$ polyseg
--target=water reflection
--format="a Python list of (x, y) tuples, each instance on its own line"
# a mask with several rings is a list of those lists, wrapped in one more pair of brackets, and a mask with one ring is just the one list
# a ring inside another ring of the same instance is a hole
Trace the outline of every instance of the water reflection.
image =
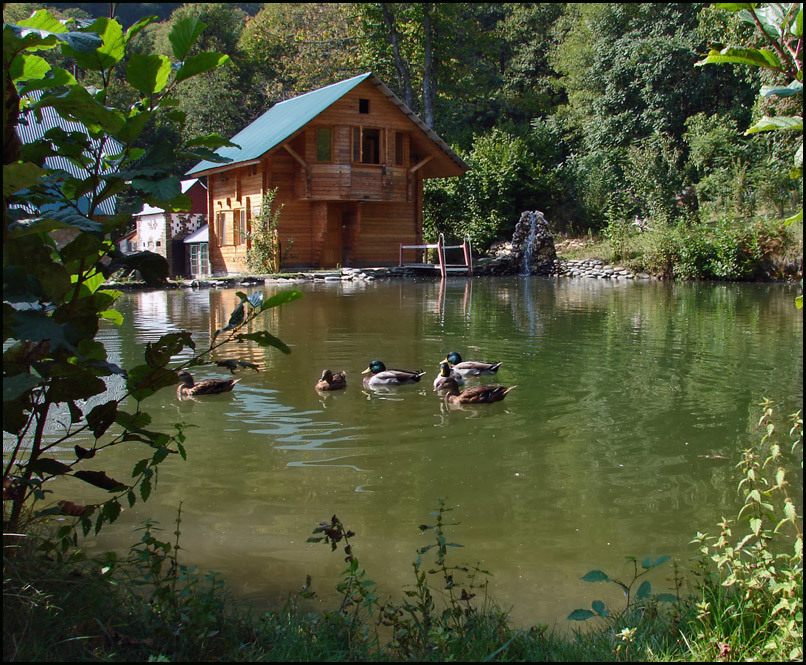
[[(411, 563), (423, 541), (417, 529), (443, 496), (461, 525), (448, 535), (466, 547), (455, 554), (457, 563), (479, 561), (495, 574), (493, 592), (519, 622), (560, 621), (590, 595), (578, 578), (593, 567), (619, 571), (625, 555), (689, 557), (688, 542), (697, 530), (707, 531), (739, 504), (733, 467), (739, 451), (758, 437), (752, 428), (763, 396), (778, 401), (781, 415), (794, 412), (802, 403), (802, 319), (792, 306), (794, 288), (777, 285), (699, 285), (514, 277), (439, 281), (303, 284), (304, 298), (268, 312), (252, 329), (266, 329), (289, 345), (292, 354), (232, 342), (216, 349), (213, 360), (232, 358), (257, 365), (260, 371), (236, 369), (240, 381), (233, 392), (181, 404), (168, 388), (143, 405), (153, 418), (150, 428), (170, 430), (177, 421), (188, 424), (187, 463), (171, 459), (160, 468), (160, 486), (148, 503), (128, 512), (101, 537), (102, 545), (123, 547), (134, 541), (130, 529), (148, 515), (170, 528), (181, 500), (187, 564), (218, 570), (245, 595), (263, 604), (280, 599), (313, 572), (317, 591), (326, 601), (344, 562), (305, 540), (317, 523), (335, 513), (359, 536), (354, 544), (363, 567), (392, 596), (410, 582)], [(144, 345), (167, 331), (189, 329), (200, 350), (226, 324), (239, 299), (233, 290), (138, 292), (122, 296), (123, 326), (105, 326), (100, 335), (112, 360), (128, 367), (141, 362)], [(449, 351), (503, 361), (499, 375), (479, 381), (519, 386), (503, 403), (476, 406), (449, 405), (431, 389), (441, 361)], [(421, 384), (370, 392), (361, 386), (361, 371), (376, 357), (390, 365), (425, 369)], [(126, 475), (143, 452), (133, 449), (107, 456), (99, 465), (114, 477)], [(348, 386), (325, 396), (312, 388), (325, 367), (346, 369)], [(65, 481), (53, 488), (72, 500), (98, 500), (91, 490)], [(211, 363), (193, 369), (196, 380), (232, 375)], [(265, 297), (291, 286), (265, 286)]]

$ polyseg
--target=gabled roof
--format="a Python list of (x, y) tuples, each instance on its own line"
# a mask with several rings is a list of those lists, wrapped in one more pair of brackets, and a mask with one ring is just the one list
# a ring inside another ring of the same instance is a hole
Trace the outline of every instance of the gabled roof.
[[(87, 129), (80, 123), (64, 119), (53, 107), (47, 106), (41, 108), (41, 122), (37, 120), (35, 113), (28, 111), (21, 115), (21, 122), (14, 128), (21, 144), (28, 144), (43, 139), (46, 132), (56, 127), (60, 127), (66, 132), (78, 132), (88, 134)], [(49, 169), (66, 171), (75, 178), (84, 179), (90, 176), (87, 170), (64, 157), (58, 156), (50, 156), (45, 159), (45, 166)], [(113, 216), (116, 212), (116, 196), (112, 196), (99, 204), (97, 214)], [(111, 137), (107, 137), (104, 146), (106, 155), (119, 153), (123, 148), (122, 144)], [(89, 206), (89, 198), (85, 195), (77, 201), (80, 212), (87, 213)], [(42, 95), (42, 91), (36, 90), (27, 95), (37, 102)], [(90, 139), (94, 150), (98, 148), (99, 141), (95, 139)], [(113, 167), (102, 172), (101, 176), (115, 172)], [(34, 212), (31, 206), (26, 206), (30, 212)]]
[(219, 156), (231, 158), (233, 161), (225, 164), (203, 161), (188, 171), (186, 175), (199, 174), (208, 170), (230, 167), (239, 163), (256, 160), (273, 148), (285, 141), (346, 94), (364, 81), (371, 81), (394, 104), (455, 162), (465, 170), (469, 169), (468, 165), (434, 132), (390, 90), (383, 82), (370, 72), (336, 83), (277, 104), (229, 140), (241, 147), (223, 147), (215, 151)]

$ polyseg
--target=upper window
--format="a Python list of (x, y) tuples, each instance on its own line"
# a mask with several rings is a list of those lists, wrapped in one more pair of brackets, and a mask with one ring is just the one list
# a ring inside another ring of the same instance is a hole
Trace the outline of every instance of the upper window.
[(369, 114), (370, 103), (370, 99), (363, 99), (359, 98), (359, 114)]
[(353, 127), (353, 148), (352, 161), (368, 164), (381, 164), (381, 130), (376, 128)]
[(315, 136), (316, 140), (316, 162), (332, 162), (332, 147), (333, 143), (332, 138), (332, 128), (328, 127), (317, 127)]

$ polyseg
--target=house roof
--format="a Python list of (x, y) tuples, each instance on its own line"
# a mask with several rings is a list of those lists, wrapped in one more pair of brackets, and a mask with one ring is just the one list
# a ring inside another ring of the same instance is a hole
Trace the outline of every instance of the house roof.
[(188, 171), (186, 175), (199, 174), (212, 170), (258, 159), (267, 152), (289, 138), (347, 93), (364, 81), (371, 81), (394, 104), (458, 165), (467, 171), (470, 167), (380, 80), (370, 72), (319, 89), (277, 104), (230, 139), (237, 147), (222, 147), (215, 151), (218, 155), (232, 159), (227, 165), (208, 161), (201, 162)]
[[(138, 216), (152, 214), (160, 214), (165, 213), (164, 209), (145, 203), (140, 211), (134, 214), (134, 216)], [(181, 180), (181, 191), (184, 195), (193, 186), (198, 183), (205, 187), (204, 183), (197, 178)]]
[[(41, 122), (37, 121), (36, 115), (32, 112), (28, 112), (21, 116), (28, 124), (19, 123), (14, 129), (22, 144), (28, 144), (43, 139), (46, 132), (58, 126), (66, 132), (80, 132), (87, 135), (87, 129), (80, 123), (64, 119), (53, 107), (45, 106), (41, 108)], [(87, 170), (64, 157), (58, 156), (50, 156), (45, 159), (45, 168), (64, 170), (74, 177), (84, 179), (89, 176)], [(112, 196), (99, 204), (96, 213), (103, 215), (114, 215), (116, 211), (116, 196)], [(111, 137), (106, 137), (104, 151), (108, 156), (122, 151), (123, 147), (121, 143)], [(87, 196), (82, 196), (78, 202), (79, 210), (83, 213), (87, 213), (89, 208), (89, 200)], [(28, 96), (38, 101), (43, 91), (32, 91)], [(99, 141), (91, 138), (92, 149), (97, 149)], [(102, 172), (102, 176), (116, 171), (113, 167)]]
[(197, 230), (186, 237), (182, 242), (186, 244), (193, 243), (204, 243), (209, 242), (209, 225), (204, 225)]

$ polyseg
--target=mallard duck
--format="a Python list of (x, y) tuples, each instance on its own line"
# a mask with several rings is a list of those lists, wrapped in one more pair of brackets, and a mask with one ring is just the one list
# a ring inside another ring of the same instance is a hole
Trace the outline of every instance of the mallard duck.
[(315, 390), (329, 391), (342, 389), (346, 387), (346, 374), (344, 371), (334, 374), (330, 369), (325, 369), (320, 379), (315, 386)]
[(390, 386), (417, 383), (425, 373), (424, 371), (415, 371), (395, 369), (387, 369), (382, 361), (375, 360), (370, 363), (369, 367), (362, 372), (362, 374), (372, 374), (369, 376), (365, 376), (363, 382), (366, 387), (383, 386)]
[(440, 365), (440, 371), (434, 381), (434, 390), (441, 390), (445, 388), (445, 383), (447, 379), (453, 379), (456, 384), (460, 386), (464, 384), (464, 378), (457, 372), (451, 368), (449, 363), (443, 361)]
[(177, 395), (179, 399), (187, 397), (199, 395), (216, 394), (231, 391), (235, 384), (241, 379), (210, 379), (199, 381), (197, 384), (189, 372), (181, 371), (178, 375), (180, 383), (177, 389)]
[(450, 364), (453, 370), (460, 374), (465, 378), (482, 375), (491, 375), (497, 372), (502, 362), (493, 363), (478, 361), (463, 361), (459, 353), (451, 351), (442, 362)]
[(459, 404), (486, 404), (501, 401), (505, 398), (509, 391), (513, 390), (517, 386), (487, 386), (481, 385), (468, 388), (460, 392), (457, 383), (452, 378), (447, 377), (442, 388), (445, 392), (444, 399), (452, 403)]

